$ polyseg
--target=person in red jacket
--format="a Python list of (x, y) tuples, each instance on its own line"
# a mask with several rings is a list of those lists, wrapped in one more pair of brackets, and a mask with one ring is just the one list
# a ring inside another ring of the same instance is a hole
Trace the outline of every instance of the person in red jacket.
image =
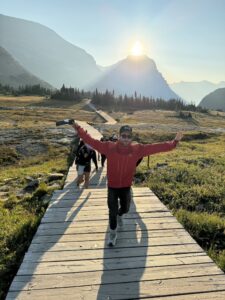
[[(72, 125), (79, 136), (86, 143), (93, 147), (97, 151), (105, 155), (107, 159), (108, 198), (109, 222), (110, 231), (108, 245), (113, 247), (116, 243), (117, 235), (117, 224), (122, 227), (123, 223), (122, 215), (129, 211), (131, 196), (131, 187), (137, 161), (143, 157), (146, 156), (161, 152), (165, 152), (174, 149), (183, 136), (181, 132), (178, 132), (174, 140), (162, 143), (150, 144), (132, 144), (132, 128), (127, 125), (121, 127), (119, 133), (119, 138), (117, 142), (110, 142), (112, 141), (102, 142), (93, 138), (83, 129), (76, 123)], [(120, 200), (118, 204), (118, 199)]]

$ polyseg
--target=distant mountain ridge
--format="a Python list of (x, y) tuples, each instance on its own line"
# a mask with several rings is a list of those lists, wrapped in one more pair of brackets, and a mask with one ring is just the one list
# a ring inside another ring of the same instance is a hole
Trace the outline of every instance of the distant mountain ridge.
[(172, 99), (170, 98), (181, 99), (178, 95), (171, 90), (166, 81), (161, 74), (157, 69), (155, 62), (147, 56), (142, 56), (138, 57), (128, 56), (128, 57), (120, 61), (107, 69), (100, 78), (91, 86), (91, 90), (97, 88), (98, 90), (104, 92), (107, 88), (109, 91), (113, 91), (117, 95), (122, 95), (126, 94), (129, 96), (134, 95), (135, 91), (138, 95), (156, 98), (161, 98), (167, 100)]
[(204, 80), (203, 81), (195, 82), (185, 82), (183, 81), (171, 84), (170, 85), (171, 88), (177, 93), (185, 100), (190, 103), (198, 104), (204, 96), (205, 96), (211, 92), (219, 88), (225, 87), (225, 81), (221, 81), (221, 82), (217, 84)]
[(17, 88), (20, 86), (31, 85), (35, 85), (39, 84), (43, 87), (51, 89), (52, 87), (51, 85), (47, 83), (35, 76), (29, 72), (18, 63), (4, 48), (0, 47), (0, 83), (3, 85), (8, 85), (12, 87)]
[[(45, 26), (34, 22), (7, 16), (0, 14), (0, 47), (2, 47), (11, 55), (10, 64), (11, 75), (7, 70), (4, 77), (3, 66), (1, 73), (2, 83), (11, 81), (13, 86), (17, 85), (17, 81), (26, 84), (30, 84), (31, 80), (31, 76), (36, 76), (36, 80), (41, 80), (42, 85), (48, 83), (55, 87), (59, 88), (63, 85), (87, 89), (92, 89), (97, 88), (101, 91), (109, 90), (113, 90), (117, 95), (121, 94), (134, 95), (135, 91), (139, 95), (157, 98), (162, 98), (166, 100), (173, 98), (178, 99), (183, 99), (193, 103), (198, 104), (204, 96), (218, 88), (225, 87), (225, 81), (215, 84), (208, 81), (194, 82), (182, 82), (174, 83), (169, 85), (158, 70), (154, 61), (147, 56), (137, 57), (129, 57), (118, 62), (111, 66), (103, 67), (97, 65), (93, 57), (84, 50), (70, 43), (65, 40), (52, 30)], [(22, 75), (18, 81), (18, 72), (29, 73), (29, 76)], [(18, 71), (18, 63), (23, 70)], [(15, 64), (15, 70), (12, 66), (13, 60)]]
[(35, 75), (48, 82), (55, 87), (61, 87), (63, 83), (66, 85), (70, 85), (76, 87), (83, 87), (87, 84), (96, 79), (101, 73), (93, 57), (82, 49), (66, 41), (52, 30), (40, 24), (33, 22), (6, 16), (0, 14), (0, 45), (8, 51), (22, 66)]
[(199, 104), (199, 106), (201, 106), (208, 109), (218, 110), (222, 110), (225, 111), (225, 88), (220, 88), (216, 90), (208, 94), (208, 95), (203, 98)]

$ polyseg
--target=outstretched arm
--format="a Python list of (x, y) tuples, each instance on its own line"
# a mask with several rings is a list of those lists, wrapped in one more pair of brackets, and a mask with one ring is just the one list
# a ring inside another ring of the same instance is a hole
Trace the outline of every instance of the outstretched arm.
[(72, 126), (77, 132), (79, 136), (84, 142), (88, 144), (96, 150), (101, 153), (106, 154), (108, 147), (106, 142), (102, 142), (98, 140), (93, 138), (81, 127), (75, 122)]
[(178, 132), (174, 140), (162, 143), (151, 144), (141, 145), (140, 154), (139, 156), (141, 157), (150, 155), (161, 152), (166, 152), (174, 149), (179, 141), (182, 139), (183, 135), (181, 132)]

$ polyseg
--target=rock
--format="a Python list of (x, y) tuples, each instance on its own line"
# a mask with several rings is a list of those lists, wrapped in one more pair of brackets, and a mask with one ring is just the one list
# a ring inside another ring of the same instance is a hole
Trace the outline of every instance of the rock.
[(60, 173), (50, 173), (52, 174), (48, 174), (48, 179), (47, 177), (48, 182), (54, 181), (55, 180), (59, 180), (63, 178), (64, 176), (64, 174)]
[(57, 141), (58, 144), (66, 145), (70, 145), (71, 142), (70, 139), (66, 138), (63, 138)]
[(52, 183), (54, 184), (50, 185), (50, 187), (56, 189), (60, 189), (61, 188), (60, 184), (56, 183)]
[(3, 183), (8, 183), (14, 180), (16, 178), (9, 178), (2, 180), (5, 182)]
[(157, 163), (156, 167), (159, 168), (166, 168), (168, 165), (168, 163)]
[(47, 194), (43, 196), (42, 199), (43, 204), (49, 204), (50, 200), (51, 200), (51, 196)]
[(28, 182), (36, 180), (34, 178), (30, 176), (26, 176), (25, 178)]
[(21, 190), (16, 193), (16, 197), (19, 199), (22, 199), (24, 196), (26, 192), (23, 190)]
[(2, 200), (6, 200), (8, 198), (9, 194), (6, 192), (0, 192), (0, 199)]
[(27, 185), (23, 190), (26, 192), (33, 192), (39, 185), (39, 180), (36, 179), (32, 181), (27, 184)]
[(198, 204), (195, 208), (195, 210), (200, 212), (204, 211), (204, 205), (202, 204)]
[(9, 186), (5, 185), (4, 185), (0, 187), (0, 191), (3, 192), (8, 192), (10, 190)]

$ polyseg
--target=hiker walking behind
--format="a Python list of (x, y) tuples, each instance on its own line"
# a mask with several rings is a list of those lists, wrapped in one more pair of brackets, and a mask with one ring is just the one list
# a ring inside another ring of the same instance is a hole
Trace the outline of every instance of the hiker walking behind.
[(75, 163), (77, 166), (77, 174), (78, 172), (77, 184), (78, 188), (79, 186), (83, 181), (85, 182), (84, 185), (85, 188), (88, 188), (89, 184), (90, 175), (91, 169), (91, 161), (92, 159), (94, 163), (96, 168), (96, 172), (98, 170), (98, 166), (96, 157), (96, 153), (92, 148), (92, 147), (87, 144), (84, 144), (78, 149), (77, 154), (75, 161)]
[[(101, 163), (102, 169), (104, 166), (106, 158), (105, 154), (101, 153)], [(103, 142), (109, 141), (108, 140), (108, 138), (104, 136), (102, 137), (101, 137), (100, 141)]]
[[(127, 125), (121, 127), (119, 133), (119, 137), (117, 142), (102, 142), (93, 138), (88, 134), (75, 122), (72, 126), (81, 138), (99, 152), (105, 155), (107, 159), (108, 198), (109, 220), (110, 233), (108, 243), (109, 246), (114, 246), (117, 238), (117, 224), (122, 227), (123, 223), (122, 215), (129, 211), (131, 196), (131, 188), (134, 172), (135, 174), (136, 164), (139, 159), (145, 156), (151, 155), (156, 153), (169, 151), (175, 148), (177, 144), (182, 138), (182, 133), (178, 132), (174, 140), (162, 143), (150, 144), (131, 144), (132, 138), (132, 128)], [(120, 200), (118, 204), (118, 199)]]

